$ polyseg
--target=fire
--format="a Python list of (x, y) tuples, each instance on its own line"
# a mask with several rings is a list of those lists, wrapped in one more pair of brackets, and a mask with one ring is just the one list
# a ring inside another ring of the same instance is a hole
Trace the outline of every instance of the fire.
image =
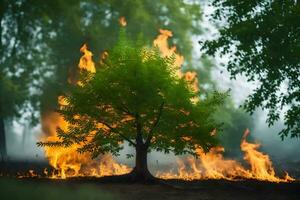
[[(275, 171), (269, 158), (269, 156), (258, 151), (260, 144), (253, 144), (246, 141), (246, 137), (251, 132), (247, 129), (243, 137), (241, 144), (241, 150), (245, 153), (244, 160), (250, 165), (251, 169), (247, 170), (242, 164), (234, 160), (223, 158), (224, 147), (216, 147), (211, 149), (207, 154), (199, 146), (196, 151), (198, 159), (191, 157), (187, 157), (187, 159), (178, 159), (177, 162), (178, 166), (177, 171), (163, 172), (158, 172), (157, 176), (162, 178), (169, 179), (176, 178), (188, 180), (199, 179), (224, 179), (233, 180), (242, 178), (263, 180), (275, 182), (285, 182), (295, 180), (287, 174), (283, 180), (275, 175)], [(176, 46), (170, 47), (169, 48), (168, 39), (173, 36), (172, 32), (168, 30), (162, 30), (161, 28), (160, 33), (154, 41), (154, 46), (157, 46), (163, 56), (168, 57), (174, 56), (175, 62), (175, 68), (177, 71), (177, 76), (180, 78), (184, 78), (190, 85), (191, 89), (197, 92), (199, 91), (197, 73), (189, 71), (182, 73), (181, 69), (184, 59), (181, 55), (176, 52)], [(195, 102), (199, 100), (199, 98), (191, 100)], [(214, 130), (212, 134), (216, 134)]]
[(127, 25), (127, 22), (124, 16), (121, 16), (119, 19), (119, 24), (124, 27), (125, 26)]
[[(271, 161), (268, 155), (264, 154), (258, 150), (260, 145), (247, 142), (246, 138), (250, 131), (246, 130), (241, 142), (241, 149), (244, 153), (244, 160), (250, 167), (250, 169), (245, 168), (239, 161), (223, 158), (224, 147), (217, 147), (213, 148), (206, 154), (199, 146), (196, 150), (197, 158), (189, 156), (181, 159), (177, 159), (177, 168), (166, 172), (158, 171), (155, 176), (165, 179), (182, 179), (186, 180), (203, 179), (225, 179), (229, 180), (248, 179), (253, 179), (276, 182), (286, 182), (295, 180), (287, 174), (285, 178), (281, 178), (277, 177)], [(111, 155), (107, 154), (93, 160), (88, 153), (79, 154), (76, 150), (81, 144), (74, 144), (67, 148), (59, 147), (44, 147), (45, 154), (50, 164), (55, 170), (50, 172), (45, 168), (44, 175), (51, 178), (57, 178), (64, 179), (69, 177), (88, 176), (100, 177), (110, 175), (118, 175), (128, 173), (132, 168), (116, 162)], [(154, 44), (161, 52), (163, 56), (174, 57), (175, 66), (178, 78), (183, 78), (189, 82), (192, 90), (199, 91), (198, 84), (197, 73), (190, 71), (184, 73), (180, 70), (185, 59), (176, 52), (176, 46), (169, 47), (167, 39), (172, 37), (172, 32), (167, 30), (160, 30), (160, 35), (154, 40)], [(60, 141), (56, 133), (56, 128), (59, 127), (64, 130), (68, 127), (68, 123), (57, 113), (50, 113), (42, 119), (43, 128), (48, 132), (48, 136), (44, 136), (43, 141), (55, 142)], [(93, 73), (97, 72), (92, 58), (92, 54), (85, 43), (80, 50), (84, 55), (80, 58), (78, 67)], [(68, 105), (62, 96), (58, 98), (59, 105)], [(123, 26), (127, 25), (124, 17), (120, 17), (120, 24)], [(105, 51), (101, 57), (103, 61), (109, 54)], [(28, 175), (37, 176), (34, 171), (30, 171)], [(132, 117), (128, 116), (123, 121), (132, 120)], [(183, 141), (192, 139), (182, 136)], [(215, 134), (214, 130), (211, 134)]]
[(226, 159), (223, 157), (224, 147), (218, 147), (212, 148), (209, 152), (205, 154), (201, 148), (197, 148), (196, 152), (198, 159), (190, 156), (185, 159), (178, 159), (177, 162), (178, 167), (174, 170), (167, 172), (158, 172), (156, 175), (161, 178), (166, 179), (182, 179), (186, 180), (205, 179), (225, 179), (230, 180), (251, 179), (255, 179), (263, 181), (278, 182), (285, 182), (294, 181), (295, 179), (291, 177), (286, 173), (285, 178), (280, 178), (275, 175), (275, 171), (272, 165), (272, 163), (268, 155), (261, 153), (257, 149), (261, 145), (247, 142), (246, 139), (247, 135), (251, 132), (247, 129), (245, 133), (241, 142), (241, 150), (245, 153), (244, 160), (250, 165), (250, 169), (246, 169), (242, 164), (237, 161), (230, 159)]
[[(153, 42), (153, 45), (158, 48), (160, 52), (163, 57), (173, 57), (174, 61), (173, 65), (172, 66), (176, 71), (176, 76), (179, 78), (183, 78), (188, 82), (190, 87), (192, 91), (197, 92), (199, 92), (199, 88), (198, 84), (197, 73), (193, 71), (188, 71), (184, 73), (183, 73), (181, 69), (184, 62), (184, 57), (176, 52), (176, 46), (169, 47), (168, 40), (169, 38), (173, 36), (172, 32), (168, 30), (160, 29), (160, 33), (157, 37)], [(199, 97), (196, 97), (191, 99), (192, 103), (196, 103), (199, 101)]]
[[(48, 171), (43, 172), (51, 178), (59, 178), (64, 179), (69, 177), (88, 176), (93, 176), (98, 177), (112, 175), (118, 175), (127, 173), (132, 169), (124, 165), (119, 164), (114, 161), (112, 156), (108, 154), (104, 155), (100, 158), (93, 160), (89, 153), (78, 153), (76, 148), (80, 147), (80, 144), (74, 144), (68, 148), (58, 147), (44, 147), (45, 154), (48, 160), (50, 165), (55, 169), (50, 175)], [(43, 138), (44, 141), (55, 142), (60, 140), (56, 133), (57, 126), (63, 130), (67, 130), (68, 124), (58, 113), (52, 113), (48, 114), (47, 116), (43, 118), (42, 122), (44, 129), (48, 130), (48, 135)], [(84, 69), (92, 73), (96, 73), (95, 65), (92, 59), (92, 53), (88, 49), (85, 43), (80, 50), (83, 54), (83, 55), (80, 59), (78, 67), (81, 69)], [(67, 103), (61, 95), (58, 99), (59, 105), (67, 105)], [(77, 82), (78, 85), (83, 83)], [(81, 117), (79, 116), (73, 116), (76, 117)]]
[(168, 40), (169, 38), (173, 36), (172, 32), (168, 30), (166, 30), (160, 29), (160, 35), (158, 35), (156, 39), (153, 42), (154, 46), (156, 46), (160, 51), (162, 56), (165, 57), (169, 57), (174, 56), (174, 65), (173, 65), (178, 72), (177, 74), (179, 78), (183, 76), (180, 69), (184, 61), (184, 57), (181, 55), (176, 53), (176, 46), (169, 47)]
[[(119, 164), (115, 161), (112, 156), (108, 154), (94, 160), (91, 158), (90, 154), (86, 153), (78, 153), (77, 148), (81, 146), (79, 144), (75, 144), (67, 148), (61, 147), (44, 147), (45, 153), (50, 165), (56, 170), (51, 173), (46, 172), (50, 178), (59, 178), (64, 179), (69, 177), (88, 176), (93, 176), (98, 177), (112, 175), (118, 175), (128, 173), (131, 169), (125, 165)], [(60, 140), (59, 139), (56, 134), (56, 127), (58, 126), (63, 130), (67, 128), (67, 122), (60, 116), (56, 113), (50, 113), (43, 121), (43, 126), (47, 128), (50, 134), (50, 136), (45, 137), (45, 141), (55, 142)]]
[[(260, 180), (266, 180), (274, 182), (278, 182), (283, 181), (283, 180), (275, 176), (275, 171), (272, 165), (272, 163), (268, 155), (262, 153), (257, 150), (260, 146), (260, 144), (253, 144), (246, 141), (246, 137), (250, 134), (250, 130), (246, 129), (240, 147), (241, 145), (241, 150), (245, 153), (244, 158), (244, 160), (248, 162), (251, 166), (252, 178)], [(285, 181), (290, 181), (295, 179), (292, 178), (286, 173)]]
[(84, 54), (80, 59), (78, 66), (81, 69), (85, 69), (90, 72), (93, 73), (95, 73), (96, 72), (95, 65), (92, 59), (93, 54), (92, 53), (92, 52), (88, 50), (87, 44), (85, 44), (80, 48), (80, 52), (82, 52)]

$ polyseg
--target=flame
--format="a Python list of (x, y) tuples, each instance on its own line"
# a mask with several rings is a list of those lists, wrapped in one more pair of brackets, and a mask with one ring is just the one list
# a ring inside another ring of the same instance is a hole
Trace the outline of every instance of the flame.
[[(51, 178), (59, 178), (64, 179), (69, 177), (86, 176), (94, 176), (96, 177), (112, 175), (118, 175), (128, 173), (131, 169), (125, 165), (119, 164), (114, 161), (112, 156), (108, 154), (102, 156), (95, 160), (91, 159), (90, 154), (86, 153), (78, 153), (77, 148), (81, 146), (78, 144), (74, 144), (68, 148), (60, 147), (44, 147), (45, 153), (50, 165), (56, 170), (49, 174)], [(56, 127), (58, 126), (64, 130), (67, 128), (68, 124), (59, 114), (55, 113), (50, 113), (43, 121), (43, 126), (47, 128), (50, 132), (50, 136), (45, 137), (45, 141), (55, 142), (56, 141), (60, 141), (56, 134)]]
[(196, 152), (198, 159), (190, 156), (184, 159), (177, 159), (177, 168), (172, 170), (168, 172), (157, 172), (156, 176), (165, 179), (182, 179), (186, 180), (205, 179), (225, 179), (230, 180), (251, 179), (255, 179), (263, 181), (278, 182), (288, 182), (296, 180), (291, 177), (286, 173), (285, 178), (280, 178), (275, 175), (275, 171), (272, 165), (272, 163), (268, 155), (262, 153), (257, 150), (260, 145), (247, 142), (246, 139), (247, 135), (251, 132), (247, 129), (243, 137), (241, 144), (241, 150), (245, 153), (244, 160), (250, 165), (250, 169), (246, 169), (242, 164), (237, 161), (230, 159), (226, 159), (223, 157), (224, 147), (215, 147), (211, 149), (208, 153), (204, 153), (204, 151), (199, 146), (196, 150)]
[[(67, 148), (59, 147), (44, 147), (45, 154), (48, 160), (50, 165), (55, 169), (51, 174), (45, 169), (44, 173), (51, 178), (59, 178), (64, 179), (69, 177), (88, 176), (94, 176), (96, 177), (112, 175), (118, 175), (127, 173), (132, 169), (124, 165), (119, 164), (114, 161), (112, 156), (108, 154), (104, 155), (97, 159), (93, 160), (89, 153), (78, 153), (77, 150), (80, 146), (80, 144), (74, 144)], [(58, 113), (53, 112), (44, 117), (42, 121), (43, 127), (48, 130), (49, 135), (43, 137), (42, 141), (55, 142), (60, 141), (56, 133), (56, 128), (59, 127), (63, 130), (67, 130), (68, 124)], [(95, 65), (92, 59), (92, 53), (87, 49), (87, 45), (85, 43), (80, 50), (83, 54), (83, 55), (80, 59), (78, 67), (81, 69), (84, 69), (92, 73), (96, 73)], [(58, 96), (58, 102), (60, 106), (64, 106), (68, 104), (63, 96)], [(78, 85), (83, 83), (77, 82)], [(81, 117), (79, 116), (73, 116), (76, 117)]]
[[(191, 90), (197, 93), (199, 92), (199, 84), (196, 72), (190, 71), (183, 73), (181, 68), (184, 62), (184, 57), (176, 52), (177, 50), (176, 46), (174, 46), (170, 47), (168, 43), (168, 39), (172, 37), (173, 33), (172, 32), (168, 30), (160, 29), (159, 31), (160, 33), (153, 42), (153, 45), (158, 48), (160, 52), (163, 57), (170, 57), (174, 59), (174, 64), (173, 62), (172, 67), (176, 70), (176, 74), (175, 75), (179, 78), (184, 78), (189, 84)], [(196, 103), (200, 100), (199, 96), (197, 96), (191, 99), (192, 103)]]
[(80, 59), (78, 66), (80, 69), (84, 69), (92, 73), (95, 73), (96, 72), (95, 65), (92, 59), (93, 54), (92, 53), (92, 52), (88, 50), (87, 44), (85, 44), (80, 48), (80, 52), (82, 52), (84, 54)]
[(100, 56), (100, 64), (104, 64), (105, 59), (108, 57), (108, 53), (109, 52), (105, 51), (101, 53)]
[[(241, 145), (241, 150), (245, 153), (244, 158), (244, 160), (248, 162), (251, 166), (252, 178), (260, 180), (266, 180), (274, 182), (278, 182), (283, 181), (283, 180), (275, 176), (275, 171), (272, 165), (272, 162), (267, 154), (263, 154), (263, 153), (257, 150), (260, 146), (260, 144), (256, 144), (250, 143), (246, 141), (246, 138), (250, 133), (249, 129), (246, 129), (245, 133), (244, 133), (242, 141), (240, 147)], [(295, 180), (292, 178), (287, 174), (286, 175), (286, 180)]]
[(199, 84), (197, 76), (197, 74), (198, 73), (194, 72), (187, 71), (184, 75), (184, 77), (190, 85), (192, 90), (195, 92), (198, 92), (199, 90), (199, 85), (197, 84)]
[(28, 171), (28, 172), (24, 174), (18, 173), (17, 174), (17, 178), (39, 178), (42, 176), (40, 175), (32, 169), (31, 169), (29, 170)]
[(119, 19), (119, 24), (124, 27), (127, 25), (127, 22), (124, 16), (121, 16)]
[(157, 47), (160, 51), (162, 56), (165, 57), (169, 57), (174, 56), (174, 62), (173, 66), (177, 71), (177, 75), (178, 77), (182, 77), (183, 75), (180, 70), (182, 65), (183, 65), (184, 59), (184, 57), (176, 52), (176, 46), (169, 47), (168, 40), (169, 38), (173, 36), (172, 32), (168, 30), (160, 29), (160, 35), (158, 35), (156, 39), (153, 42), (154, 46)]

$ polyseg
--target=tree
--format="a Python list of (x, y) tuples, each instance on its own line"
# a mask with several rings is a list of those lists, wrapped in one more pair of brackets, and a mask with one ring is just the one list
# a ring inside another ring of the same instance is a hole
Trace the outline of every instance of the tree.
[(249, 81), (258, 80), (260, 84), (253, 94), (251, 94), (244, 104), (244, 108), (251, 113), (258, 107), (260, 107), (268, 109), (268, 117), (267, 121), (270, 126), (280, 119), (280, 112), (285, 109), (284, 118), (285, 127), (279, 134), (283, 140), (287, 136), (296, 137), (300, 136), (300, 68), (299, 46), (300, 36), (298, 29), (300, 28), (299, 18), (300, 16), (300, 1), (253, 1), (213, 0), (212, 4), (216, 9), (212, 17), (214, 21), (219, 23), (219, 37), (205, 42), (202, 49), (210, 55), (222, 54), (220, 55), (228, 54), (232, 56), (227, 65), (227, 69), (231, 72), (232, 78), (235, 78), (237, 74), (243, 74), (247, 76)]
[[(12, 1), (2, 0), (0, 3), (0, 64), (0, 151), (2, 161), (7, 157), (5, 127), (5, 122), (18, 118), (26, 116), (34, 123), (39, 118), (36, 114), (37, 107), (39, 106), (38, 101), (43, 80), (49, 69), (42, 61), (48, 55), (42, 53), (45, 49), (41, 41), (45, 38), (42, 37), (44, 29), (40, 29), (40, 24), (43, 20), (43, 18), (37, 18), (44, 15), (34, 7), (24, 4), (20, 1)], [(17, 12), (25, 10), (29, 12)]]
[(117, 155), (123, 146), (119, 145), (125, 141), (136, 149), (135, 167), (129, 176), (134, 180), (148, 180), (153, 178), (147, 168), (147, 152), (153, 149), (167, 153), (171, 151), (177, 154), (190, 153), (195, 155), (195, 149), (200, 146), (206, 151), (216, 144), (216, 138), (212, 135), (216, 129), (220, 128), (220, 124), (214, 122), (213, 117), (214, 111), (223, 101), (225, 95), (217, 92), (205, 99), (198, 101), (192, 100), (199, 97), (199, 93), (193, 91), (186, 80), (177, 76), (173, 58), (162, 58), (157, 49), (144, 47), (141, 42), (133, 42), (126, 39), (125, 33), (121, 32), (120, 40), (112, 50), (108, 52), (108, 56), (104, 61), (103, 59), (95, 74), (81, 69), (79, 84), (73, 86), (69, 93), (64, 96), (65, 104), (60, 107), (58, 111), (69, 124), (67, 130), (57, 128), (57, 133), (61, 141), (53, 142), (38, 143), (39, 145), (58, 146), (68, 147), (74, 144), (80, 144), (79, 152), (90, 152), (94, 157), (107, 152)]

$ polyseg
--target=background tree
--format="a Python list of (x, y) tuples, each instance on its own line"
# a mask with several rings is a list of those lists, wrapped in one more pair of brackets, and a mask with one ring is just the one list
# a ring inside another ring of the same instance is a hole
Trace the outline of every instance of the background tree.
[[(247, 114), (243, 109), (236, 108), (236, 107), (233, 103), (232, 99), (227, 98), (222, 106), (216, 110), (214, 119), (219, 123), (223, 123), (222, 130), (217, 136), (219, 140), (222, 147), (224, 147), (225, 153), (224, 155), (231, 158), (235, 157), (242, 158), (243, 154), (240, 149), (240, 145), (244, 132), (247, 128), (253, 131), (254, 127), (254, 123), (252, 117)], [(251, 133), (247, 138), (248, 142), (249, 141), (253, 140)]]
[(143, 47), (140, 42), (134, 43), (125, 39), (122, 31), (120, 40), (116, 46), (110, 51), (108, 56), (97, 69), (95, 74), (82, 69), (80, 83), (73, 87), (65, 97), (66, 104), (61, 106), (58, 112), (62, 115), (69, 125), (66, 130), (58, 128), (57, 134), (63, 141), (39, 143), (40, 145), (59, 146), (69, 147), (75, 143), (80, 144), (79, 152), (90, 152), (94, 157), (107, 152), (117, 155), (121, 148), (120, 144), (125, 141), (135, 148), (136, 152), (135, 166), (130, 175), (135, 180), (145, 180), (153, 178), (147, 168), (147, 153), (152, 149), (168, 153), (172, 150), (175, 154), (190, 153), (195, 154), (195, 149), (201, 147), (206, 151), (216, 144), (216, 139), (211, 133), (221, 126), (213, 121), (213, 115), (216, 108), (223, 102), (225, 95), (216, 92), (205, 99), (196, 102), (191, 100), (199, 97), (198, 92), (194, 92), (185, 79), (177, 77), (173, 58), (162, 58), (157, 49)]
[[(252, 117), (243, 109), (238, 107), (233, 101), (232, 97), (227, 97), (222, 106), (218, 107), (215, 113), (214, 118), (218, 123), (223, 123), (222, 131), (218, 132), (217, 137), (221, 146), (225, 148), (225, 156), (231, 157), (242, 157), (243, 155), (240, 149), (240, 145), (243, 134), (246, 129), (253, 130), (254, 128), (254, 121)], [(218, 84), (213, 78), (212, 75), (213, 70), (217, 68), (217, 67), (213, 59), (210, 58), (206, 55), (204, 55), (199, 58), (193, 61), (192, 65), (197, 67), (186, 67), (185, 70), (188, 71), (194, 71), (197, 73), (199, 85), (200, 93), (200, 98), (205, 98), (213, 92), (219, 89)], [(251, 134), (250, 136), (249, 134), (248, 139), (253, 139)]]
[(267, 121), (269, 125), (273, 125), (280, 117), (280, 111), (287, 109), (284, 115), (285, 128), (279, 133), (282, 139), (287, 136), (296, 137), (300, 136), (300, 69), (299, 43), (300, 39), (299, 30), (300, 24), (298, 19), (300, 15), (300, 1), (253, 1), (213, 0), (212, 4), (216, 9), (212, 17), (214, 21), (219, 23), (219, 36), (215, 39), (205, 42), (203, 48), (208, 54), (212, 55), (221, 54), (230, 54), (231, 58), (228, 63), (227, 68), (231, 73), (233, 79), (238, 74), (243, 74), (247, 76), (249, 81), (259, 80), (260, 85), (249, 97), (244, 104), (244, 108), (251, 113), (259, 106), (268, 109), (268, 117)]
[[(11, 121), (17, 118), (27, 118), (34, 122), (38, 119), (36, 112), (38, 105), (38, 99), (41, 92), (41, 86), (49, 68), (43, 61), (46, 57), (45, 48), (43, 44), (44, 37), (43, 31), (40, 26), (42, 13), (35, 7), (29, 7), (20, 1), (10, 1), (4, 0), (0, 2), (0, 66), (0, 149), (1, 159), (6, 158), (6, 147), (5, 122)], [(29, 12), (19, 12), (19, 11), (27, 10)]]

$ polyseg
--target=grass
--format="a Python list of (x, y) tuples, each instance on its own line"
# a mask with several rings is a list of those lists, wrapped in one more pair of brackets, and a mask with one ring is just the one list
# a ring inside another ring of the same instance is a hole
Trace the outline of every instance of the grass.
[(232, 181), (222, 180), (209, 180), (193, 181), (169, 180), (164, 184), (150, 184), (119, 182), (115, 182), (107, 178), (92, 179), (88, 178), (84, 178), (61, 180), (39, 179), (19, 179), (4, 177), (0, 177), (0, 200), (36, 200), (34, 199), (43, 200), (77, 200), (81, 199), (86, 200), (92, 200), (96, 199), (103, 200), (119, 199), (140, 200), (197, 200), (201, 199), (210, 200), (273, 200), (300, 200), (300, 182), (286, 183), (274, 183), (251, 180)]
[(96, 200), (94, 199), (107, 200), (116, 199), (115, 195), (102, 190), (97, 187), (97, 185), (86, 184), (76, 185), (62, 184), (48, 183), (38, 182), (34, 182), (19, 180), (8, 178), (0, 178), (0, 200), (22, 200), (26, 199), (35, 200), (57, 200), (61, 199), (66, 200), (77, 200), (81, 199), (88, 200)]

